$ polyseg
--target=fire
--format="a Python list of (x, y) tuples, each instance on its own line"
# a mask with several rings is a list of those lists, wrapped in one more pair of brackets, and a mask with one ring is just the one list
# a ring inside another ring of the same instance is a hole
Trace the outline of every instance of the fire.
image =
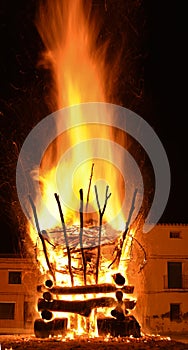
[[(78, 126), (68, 130), (59, 136), (50, 144), (43, 157), (40, 167), (40, 182), (44, 205), (35, 200), (41, 230), (46, 230), (44, 237), (51, 265), (55, 272), (56, 283), (61, 283), (65, 286), (71, 286), (71, 281), (68, 273), (66, 249), (62, 242), (57, 241), (59, 236), (63, 236), (58, 208), (53, 194), (57, 192), (61, 200), (62, 209), (67, 227), (76, 227), (71, 237), (75, 238), (74, 232), (79, 233), (79, 208), (80, 204), (79, 189), (83, 189), (84, 197), (85, 226), (89, 227), (98, 225), (98, 207), (93, 186), (97, 186), (101, 207), (104, 203), (106, 186), (108, 186), (112, 195), (106, 208), (102, 222), (107, 225), (105, 229), (110, 225), (110, 230), (120, 231), (124, 228), (126, 220), (122, 211), (122, 205), (126, 190), (122, 175), (115, 165), (119, 155), (114, 153), (113, 143), (118, 141), (120, 145), (125, 145), (125, 135), (109, 126), (93, 124), (83, 124), (82, 117), (83, 117), (82, 102), (113, 102), (108, 100), (109, 92), (106, 87), (109, 72), (105, 63), (107, 44), (102, 45), (97, 44), (99, 32), (97, 28), (97, 21), (92, 19), (92, 9), (81, 0), (67, 1), (53, 0), (47, 0), (40, 7), (37, 20), (37, 28), (45, 47), (41, 63), (50, 69), (52, 76), (52, 83), (50, 101), (50, 105), (57, 109), (80, 104), (80, 109), (78, 115)], [(108, 268), (113, 256), (103, 249), (99, 275), (99, 283), (112, 282), (112, 269)], [(79, 271), (82, 265), (81, 256), (76, 251), (77, 242), (74, 246), (75, 250), (71, 262), (73, 268)], [(87, 322), (80, 316), (76, 316), (77, 334), (83, 334), (83, 328), (87, 334)], [(50, 269), (46, 262), (41, 247), (37, 251), (38, 258), (41, 263), (42, 273)], [(83, 274), (79, 274), (74, 277), (74, 285), (83, 285)], [(96, 315), (91, 315), (90, 320), (90, 327), (93, 327), (90, 333), (96, 335), (96, 328), (93, 321)], [(87, 284), (95, 283), (95, 276), (89, 271), (87, 277)], [(36, 233), (30, 225), (30, 234), (33, 240), (36, 241)], [(123, 263), (118, 271), (125, 273), (125, 263)], [(96, 109), (96, 113), (100, 122), (100, 115)], [(89, 178), (92, 184), (89, 192)], [(86, 204), (86, 196), (89, 196), (89, 202)], [(68, 117), (72, 118), (71, 109)], [(62, 121), (66, 127), (66, 119)], [(102, 154), (102, 157), (95, 154)], [(47, 209), (51, 214), (50, 218)], [(68, 318), (71, 324), (71, 317)]]
[[(80, 125), (64, 133), (50, 145), (43, 158), (40, 171), (40, 177), (45, 205), (54, 216), (56, 222), (46, 222), (45, 208), (40, 208), (40, 222), (45, 229), (57, 225), (59, 215), (55, 209), (53, 193), (61, 191), (63, 203), (63, 211), (68, 223), (75, 223), (78, 219), (77, 211), (79, 206), (79, 189), (82, 188), (87, 196), (89, 178), (91, 170), (91, 164), (95, 163), (94, 172), (92, 182), (97, 185), (101, 201), (104, 197), (105, 184), (109, 185), (113, 198), (105, 213), (105, 221), (108, 222), (117, 217), (113, 225), (117, 229), (123, 229), (125, 220), (121, 208), (125, 193), (125, 187), (122, 174), (114, 165), (117, 161), (118, 154), (113, 153), (113, 142), (120, 136), (123, 145), (125, 136), (118, 134), (114, 129), (104, 125), (82, 125), (82, 105), (80, 105), (80, 111), (77, 117)], [(51, 90), (51, 101), (54, 101), (57, 109), (85, 102), (108, 102), (105, 85), (109, 72), (105, 66), (105, 55), (108, 44), (98, 47), (96, 43), (99, 32), (97, 21), (91, 20), (91, 4), (78, 0), (72, 1), (46, 1), (44, 6), (40, 6), (37, 22), (37, 27), (46, 49), (42, 61), (43, 65), (50, 67), (53, 80), (53, 86)], [(97, 209), (94, 191), (90, 192), (90, 211), (96, 211)], [(94, 158), (94, 147), (100, 149), (104, 159)], [(111, 145), (106, 147), (106, 140), (111, 140)], [(94, 144), (86, 140), (95, 140)], [(96, 141), (100, 134), (100, 142)], [(73, 118), (70, 111), (69, 119)], [(67, 120), (62, 120), (65, 125)], [(77, 209), (72, 211), (71, 208)], [(107, 157), (108, 161), (104, 161)]]

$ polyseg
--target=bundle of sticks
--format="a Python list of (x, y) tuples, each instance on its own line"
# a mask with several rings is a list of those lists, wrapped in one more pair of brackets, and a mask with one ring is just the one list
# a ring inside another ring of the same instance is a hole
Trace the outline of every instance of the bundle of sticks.
[[(109, 231), (105, 237), (105, 232), (103, 229), (103, 218), (107, 203), (111, 195), (109, 192), (109, 186), (106, 186), (106, 190), (104, 204), (103, 208), (100, 206), (97, 186), (94, 186), (99, 217), (99, 225), (92, 228), (90, 233), (90, 228), (84, 228), (84, 210), (83, 189), (79, 190), (80, 198), (80, 219), (79, 236), (77, 226), (67, 229), (59, 197), (57, 193), (54, 194), (58, 206), (62, 227), (58, 232), (61, 236), (61, 245), (63, 245), (67, 252), (68, 271), (70, 275), (71, 283), (71, 287), (53, 286), (48, 292), (44, 291), (43, 298), (39, 298), (38, 303), (38, 310), (48, 310), (80, 313), (85, 316), (89, 316), (93, 308), (118, 306), (123, 309), (132, 308), (135, 306), (135, 301), (131, 301), (127, 299), (123, 301), (123, 293), (133, 293), (134, 288), (131, 286), (125, 286), (125, 279), (118, 295), (118, 290), (116, 285), (104, 284), (100, 285), (98, 282), (100, 269), (101, 251), (101, 245), (107, 241), (114, 241), (114, 232), (109, 233)], [(56, 282), (56, 273), (48, 256), (47, 242), (55, 247), (54, 242), (52, 243), (49, 238), (48, 232), (40, 229), (36, 208), (32, 199), (29, 195), (29, 199), (33, 212), (37, 231), (42, 244), (42, 246), (47, 265), (53, 281)], [(82, 260), (84, 286), (74, 286), (74, 275), (73, 273), (71, 252), (73, 247), (75, 248), (79, 248)], [(89, 244), (93, 249), (93, 245), (97, 249), (96, 258), (95, 281), (95, 285), (87, 285), (87, 271), (86, 248)], [(111, 293), (115, 291), (116, 295), (116, 299), (107, 297), (95, 298), (82, 301), (77, 301), (55, 300), (51, 295), (81, 294)], [(137, 190), (135, 191), (130, 212), (126, 226), (122, 236), (120, 248), (116, 257), (112, 263), (117, 260), (119, 263), (123, 244), (125, 240), (133, 212)], [(89, 201), (89, 193), (93, 171), (94, 163), (92, 165), (90, 180), (87, 198), (86, 209)], [(39, 289), (43, 290), (42, 285)], [(121, 298), (117, 296), (121, 294)], [(62, 231), (63, 233), (63, 241), (62, 238)], [(57, 237), (57, 231), (55, 233)]]

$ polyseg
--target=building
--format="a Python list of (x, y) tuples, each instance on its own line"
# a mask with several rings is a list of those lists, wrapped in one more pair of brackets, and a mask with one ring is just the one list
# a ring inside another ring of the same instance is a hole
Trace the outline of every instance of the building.
[(29, 333), (33, 333), (33, 322), (36, 315), (38, 314), (35, 309), (37, 295), (36, 290), (37, 281), (38, 275), (37, 271), (36, 266), (33, 265), (32, 261), (24, 258), (12, 256), (6, 255), (8, 256), (0, 256), (0, 334), (12, 334)]
[[(132, 257), (132, 262), (130, 262), (129, 277), (129, 282), (135, 285), (135, 291), (137, 299), (137, 305), (135, 311), (135, 315), (138, 319), (144, 331), (155, 334), (188, 333), (188, 224), (158, 224), (149, 233), (137, 233), (136, 238), (142, 246), (144, 250), (142, 250), (135, 240)], [(144, 251), (146, 252), (147, 261), (143, 263)]]

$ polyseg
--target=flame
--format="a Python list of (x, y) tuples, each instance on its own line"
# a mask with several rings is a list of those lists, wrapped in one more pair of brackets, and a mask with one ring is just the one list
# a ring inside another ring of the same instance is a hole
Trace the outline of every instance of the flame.
[[(105, 63), (107, 44), (97, 46), (96, 42), (99, 34), (98, 23), (91, 18), (91, 4), (83, 2), (82, 0), (66, 1), (45, 1), (45, 6), (40, 6), (37, 22), (37, 27), (46, 49), (43, 55), (43, 64), (51, 69), (53, 80), (53, 87), (51, 91), (51, 98), (55, 103), (57, 109), (67, 106), (95, 101), (99, 102), (103, 101), (107, 102), (107, 95), (105, 85), (109, 73)], [(116, 141), (118, 136), (112, 127), (85, 124), (71, 129), (56, 139), (48, 148), (44, 155), (40, 170), (40, 180), (42, 185), (43, 197), (45, 205), (55, 218), (55, 222), (46, 222), (46, 216), (45, 208), (40, 208), (40, 222), (44, 228), (56, 226), (59, 216), (53, 196), (55, 192), (62, 192), (63, 211), (69, 223), (75, 223), (78, 219), (77, 211), (79, 207), (79, 189), (83, 188), (86, 197), (92, 162), (95, 164), (92, 183), (97, 185), (100, 199), (103, 203), (106, 184), (109, 185), (113, 198), (106, 210), (104, 219), (108, 222), (113, 218), (117, 218), (113, 225), (118, 229), (123, 229), (125, 219), (121, 210), (122, 204), (125, 194), (125, 187), (122, 175), (115, 166), (118, 155), (113, 153), (113, 143), (107, 147), (105, 140)], [(90, 211), (98, 211), (94, 190), (90, 192)], [(96, 147), (102, 149), (107, 161), (94, 158), (94, 151)], [(96, 139), (100, 136), (100, 144), (84, 143), (84, 141)], [(82, 105), (78, 117), (78, 122), (82, 124)], [(66, 183), (71, 176), (70, 188)], [(126, 135), (121, 134), (122, 144)], [(63, 153), (67, 156), (61, 160)], [(71, 110), (68, 118), (72, 118)], [(75, 207), (77, 205), (77, 210), (70, 210)], [(80, 159), (85, 159), (84, 163)], [(66, 124), (66, 120), (62, 122)]]
[[(122, 175), (115, 165), (118, 155), (113, 153), (113, 142), (107, 149), (106, 141), (116, 141), (120, 138), (119, 142), (123, 145), (125, 144), (125, 135), (121, 133), (117, 134), (117, 130), (105, 125), (81, 125), (83, 115), (82, 102), (113, 102), (108, 100), (109, 92), (106, 87), (109, 74), (106, 63), (107, 42), (101, 46), (97, 43), (99, 32), (97, 21), (92, 19), (92, 7), (80, 0), (69, 1), (47, 0), (39, 9), (37, 21), (37, 28), (45, 47), (41, 62), (44, 66), (49, 68), (52, 75), (52, 81), (50, 95), (50, 105), (57, 109), (73, 105), (80, 104), (80, 111), (77, 117), (80, 125), (63, 133), (49, 146), (44, 155), (40, 167), (40, 180), (43, 202), (37, 204), (37, 197), (35, 198), (41, 230), (50, 230), (51, 235), (55, 229), (62, 235), (62, 231), (58, 230), (61, 225), (57, 204), (54, 197), (54, 193), (59, 193), (66, 224), (70, 226), (77, 225), (79, 221), (79, 189), (83, 188), (85, 205), (88, 191), (88, 185), (91, 174), (92, 164), (94, 164), (92, 179), (92, 188), (90, 192), (88, 216), (94, 224), (98, 224), (98, 207), (93, 185), (97, 185), (99, 200), (102, 207), (104, 202), (106, 186), (108, 186), (112, 195), (106, 208), (103, 222), (111, 224), (113, 229), (119, 231), (123, 229), (126, 219), (121, 209), (126, 190)], [(48, 255), (50, 256), (50, 262), (56, 271), (56, 282), (71, 286), (70, 275), (66, 273), (67, 265), (67, 257), (61, 246), (59, 248), (54, 239), (54, 247), (46, 243)], [(102, 254), (101, 269), (99, 275), (99, 282), (112, 282), (112, 271), (107, 268), (111, 261), (103, 250)], [(96, 157), (94, 151), (93, 143), (89, 144), (87, 140), (95, 140), (100, 136), (100, 144), (95, 146), (102, 149), (107, 160)], [(41, 271), (43, 274), (50, 269), (44, 258), (42, 247), (38, 245), (37, 257), (41, 264)], [(87, 334), (87, 325), (83, 325), (83, 320), (82, 316), (76, 316), (77, 334), (83, 334), (83, 328)], [(72, 259), (72, 265), (75, 269), (79, 269), (81, 265), (80, 256)], [(83, 276), (75, 276), (75, 285), (83, 284)], [(30, 225), (29, 229), (32, 239), (36, 242), (36, 233)], [(88, 275), (88, 283), (95, 283), (94, 276)], [(96, 335), (96, 328), (94, 324), (91, 333)], [(121, 269), (125, 275), (125, 266), (122, 265)], [(70, 327), (75, 328), (71, 324), (71, 317), (69, 317)], [(71, 109), (68, 118), (72, 118)], [(49, 218), (47, 210), (52, 214)], [(100, 116), (96, 110), (99, 120)], [(60, 126), (56, 124), (57, 130)], [(66, 125), (66, 120), (62, 122)]]

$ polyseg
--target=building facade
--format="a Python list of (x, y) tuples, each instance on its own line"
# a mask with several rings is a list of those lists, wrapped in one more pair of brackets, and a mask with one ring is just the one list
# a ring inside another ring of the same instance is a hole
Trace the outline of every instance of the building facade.
[(7, 255), (6, 257), (0, 256), (0, 334), (12, 334), (29, 333), (33, 333), (33, 323), (34, 319), (38, 313), (36, 311), (36, 300), (37, 296), (36, 289), (38, 278), (38, 273), (36, 268), (30, 260), (18, 257), (11, 257)]
[[(132, 263), (130, 261), (130, 274), (129, 282), (135, 285), (135, 291), (137, 299), (137, 305), (135, 311), (135, 315), (138, 319), (144, 331), (157, 334), (184, 333), (188, 335), (188, 225), (170, 224), (158, 224), (148, 233), (139, 233), (135, 236), (141, 244), (143, 249), (135, 242), (133, 250)], [(142, 262), (146, 253), (146, 261)]]

